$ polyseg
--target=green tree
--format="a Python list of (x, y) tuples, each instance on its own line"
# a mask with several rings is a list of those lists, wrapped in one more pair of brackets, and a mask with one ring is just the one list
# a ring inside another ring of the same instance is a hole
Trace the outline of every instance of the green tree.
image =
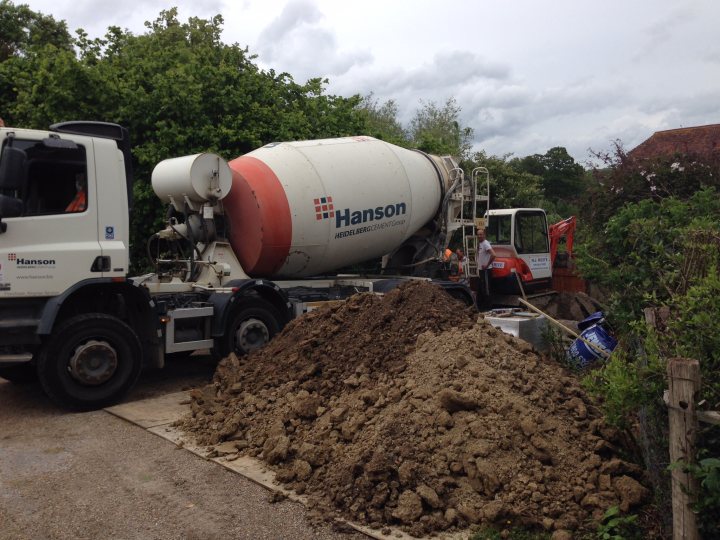
[(568, 200), (580, 194), (584, 185), (585, 170), (581, 165), (577, 164), (564, 147), (553, 147), (543, 155), (536, 154), (520, 159), (517, 164), (521, 170), (542, 177), (541, 182), (546, 198), (550, 200)]
[[(0, 0), (0, 102), (2, 106), (0, 113), (7, 125), (20, 125), (23, 118), (18, 117), (14, 106), (20, 91), (18, 87), (35, 87), (36, 91), (42, 91), (40, 82), (35, 80), (35, 70), (42, 70), (58, 68), (61, 72), (67, 70), (67, 58), (73, 59), (73, 41), (63, 20), (59, 22), (52, 17), (31, 10), (25, 5), (16, 6), (8, 0)], [(36, 59), (39, 54), (48, 59), (43, 65), (38, 65)], [(40, 127), (28, 122), (25, 127)], [(54, 60), (57, 66), (52, 66)]]
[(454, 98), (449, 98), (442, 107), (433, 102), (422, 103), (422, 107), (417, 111), (410, 123), (409, 132), (412, 146), (426, 152), (441, 155), (450, 155), (458, 157), (463, 160), (469, 157), (472, 144), (473, 132), (472, 128), (461, 125), (459, 118), (460, 108)]
[(27, 5), (16, 6), (8, 0), (0, 0), (0, 63), (14, 56), (25, 56), (31, 48), (52, 45), (59, 49), (71, 51), (73, 43), (64, 21), (57, 21), (51, 16), (32, 11)]
[(476, 167), (486, 167), (490, 174), (491, 208), (532, 207), (543, 208), (545, 203), (540, 176), (520, 170), (515, 166), (510, 156), (488, 156), (486, 152), (481, 151), (472, 155), (470, 159), (463, 162), (463, 169), (470, 172)]
[(393, 100), (388, 100), (381, 104), (372, 93), (364, 97), (359, 107), (366, 117), (366, 134), (379, 139), (401, 146), (406, 147), (410, 144), (407, 133), (398, 118), (398, 104)]

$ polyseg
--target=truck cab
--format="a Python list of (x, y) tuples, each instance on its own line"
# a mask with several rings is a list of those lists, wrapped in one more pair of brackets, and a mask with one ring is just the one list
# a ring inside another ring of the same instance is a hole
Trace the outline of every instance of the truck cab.
[(127, 279), (129, 263), (129, 215), (132, 183), (128, 131), (118, 125), (95, 122), (69, 122), (52, 126), (49, 131), (0, 128), (0, 376), (14, 381), (38, 377), (46, 393), (57, 401), (79, 408), (95, 407), (111, 402), (134, 384), (144, 360), (153, 356), (144, 354), (158, 339), (147, 295)]
[(128, 244), (129, 226), (124, 157), (115, 140), (84, 135), (45, 132), (30, 130), (3, 129), (0, 135), (0, 217), (2, 221), (0, 228), (0, 298), (49, 298), (60, 294), (80, 281), (101, 278), (124, 278), (128, 271), (129, 259)]

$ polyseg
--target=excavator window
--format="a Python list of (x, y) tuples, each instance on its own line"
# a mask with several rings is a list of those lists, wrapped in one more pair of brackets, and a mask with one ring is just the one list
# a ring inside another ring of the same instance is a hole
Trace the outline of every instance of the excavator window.
[(487, 229), (487, 238), (492, 245), (511, 245), (511, 237), (512, 215), (494, 215), (489, 217)]
[(515, 248), (519, 254), (528, 254), (547, 253), (549, 250), (548, 244), (546, 219), (544, 213), (540, 212), (519, 212), (516, 214), (515, 233)]

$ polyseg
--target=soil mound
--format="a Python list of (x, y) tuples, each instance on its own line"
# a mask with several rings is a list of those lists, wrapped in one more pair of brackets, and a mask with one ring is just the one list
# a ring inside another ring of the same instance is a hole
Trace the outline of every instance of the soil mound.
[(193, 393), (192, 414), (180, 424), (203, 444), (220, 444), (216, 450), (223, 453), (238, 451), (259, 457), (277, 471), (277, 480), (309, 498), (319, 517), (340, 516), (376, 527), (399, 526), (416, 536), (481, 523), (507, 522), (560, 530), (577, 530), (615, 503), (627, 508), (640, 502), (647, 494), (635, 478), (641, 470), (614, 457), (613, 434), (601, 421), (574, 379), (566, 375), (560, 366), (541, 360), (527, 343), (498, 331), (434, 286), (417, 282), (400, 287), (382, 298), (363, 293), (334, 308), (319, 310), (294, 321), (266, 348), (242, 360), (232, 355), (220, 363), (212, 385)]

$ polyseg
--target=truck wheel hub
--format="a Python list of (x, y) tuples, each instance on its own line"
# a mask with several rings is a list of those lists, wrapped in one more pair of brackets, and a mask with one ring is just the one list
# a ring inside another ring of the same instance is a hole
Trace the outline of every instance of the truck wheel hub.
[(239, 326), (236, 332), (236, 341), (238, 348), (246, 352), (252, 351), (261, 347), (269, 341), (270, 337), (267, 327), (263, 322), (257, 319), (248, 319)]
[(92, 340), (76, 348), (68, 366), (68, 369), (72, 377), (82, 384), (91, 385), (99, 385), (109, 380), (115, 372), (118, 364), (118, 357), (116, 351), (108, 342)]

